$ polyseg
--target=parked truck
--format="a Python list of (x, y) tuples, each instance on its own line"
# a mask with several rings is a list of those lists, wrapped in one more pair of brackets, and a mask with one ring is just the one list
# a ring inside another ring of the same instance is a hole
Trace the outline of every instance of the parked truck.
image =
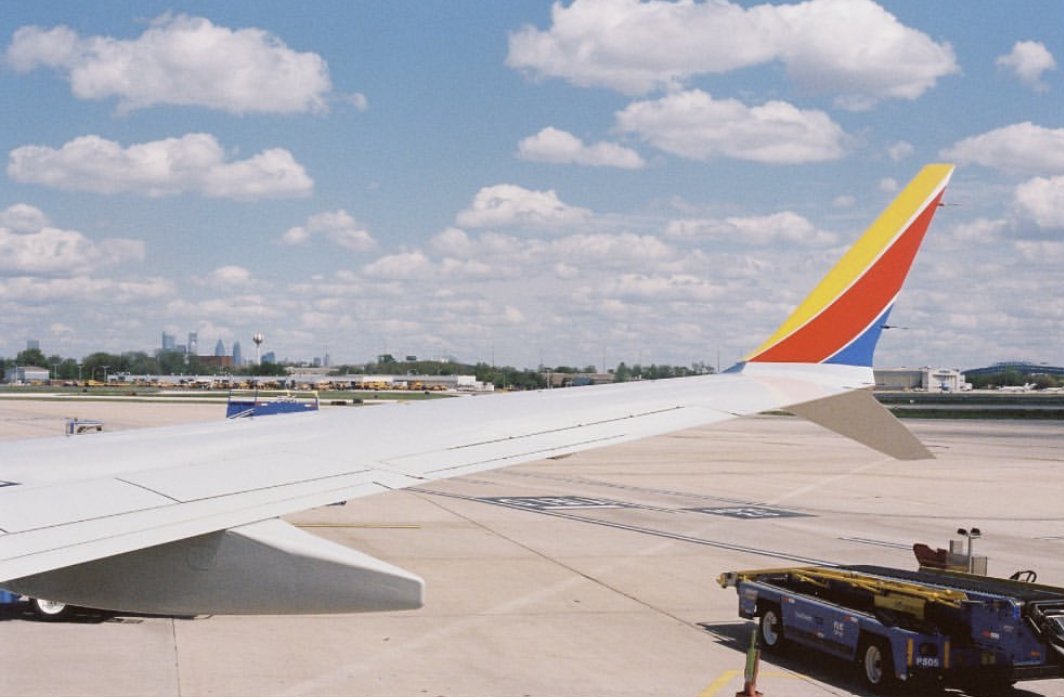
[(928, 681), (993, 693), (1021, 680), (1057, 678), (1064, 675), (1064, 588), (943, 570), (910, 571), (876, 566), (844, 566), (836, 567), (802, 567), (726, 572), (717, 579), (721, 587), (734, 587), (738, 593), (740, 617), (758, 620), (758, 642), (765, 651), (774, 651), (791, 642), (856, 663), (859, 676), (872, 691), (885, 691), (901, 682)]

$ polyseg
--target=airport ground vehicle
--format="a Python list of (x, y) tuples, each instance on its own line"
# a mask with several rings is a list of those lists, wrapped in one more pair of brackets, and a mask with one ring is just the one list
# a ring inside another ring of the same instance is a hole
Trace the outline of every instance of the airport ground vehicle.
[(899, 682), (927, 680), (992, 692), (1021, 680), (1052, 678), (1064, 676), (1064, 588), (939, 570), (910, 571), (876, 566), (846, 566), (838, 567), (805, 567), (727, 572), (717, 578), (721, 586), (737, 588), (740, 616), (749, 619), (759, 618), (759, 643), (764, 650), (777, 650), (789, 641), (857, 663), (859, 676), (872, 690), (884, 690)]
[(251, 391), (231, 390), (227, 402), (226, 418), (229, 419), (282, 414), (299, 413), (318, 410), (320, 402), (316, 391), (286, 392), (280, 395), (268, 396), (261, 396), (258, 390)]
[(37, 598), (24, 597), (19, 594), (0, 589), (0, 605), (14, 605), (26, 601), (30, 610), (38, 619), (49, 621), (67, 620), (82, 608), (60, 602)]

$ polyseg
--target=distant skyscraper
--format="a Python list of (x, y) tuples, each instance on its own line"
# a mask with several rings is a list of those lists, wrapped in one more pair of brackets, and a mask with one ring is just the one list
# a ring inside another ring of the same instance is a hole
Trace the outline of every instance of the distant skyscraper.
[(198, 355), (198, 332), (189, 332), (188, 335), (187, 352), (192, 355)]
[(164, 331), (162, 334), (162, 343), (161, 347), (163, 351), (172, 351), (176, 350), (176, 338), (175, 336)]
[(26, 343), (26, 350), (40, 350), (40, 345), (39, 340), (35, 339), (28, 339)]
[(222, 340), (219, 339), (215, 347), (214, 356), (219, 357), (226, 356), (225, 346)]
[(233, 365), (238, 367), (243, 366), (243, 359), (241, 350), (241, 346), (239, 341), (234, 341), (232, 347), (232, 351)]
[(261, 356), (261, 363), (276, 363), (276, 358), (275, 353), (271, 351), (266, 353)]

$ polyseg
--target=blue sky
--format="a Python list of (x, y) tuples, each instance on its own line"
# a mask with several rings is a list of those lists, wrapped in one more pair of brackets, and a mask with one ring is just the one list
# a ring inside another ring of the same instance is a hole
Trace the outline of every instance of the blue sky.
[(884, 334), (877, 364), (973, 367), (1008, 358), (1064, 364), (1064, 236), (1064, 4), (815, 0), (799, 4), (597, 1), (568, 3), (103, 3), (87, 13), (82, 2), (6, 3), (2, 10), (0, 149), (8, 157), (0, 188), (0, 355), (14, 355), (35, 337), (45, 352), (78, 357), (94, 350), (153, 350), (162, 332), (198, 332), (202, 352), (264, 332), (267, 350), (298, 361), (329, 351), (334, 362), (360, 362), (383, 352), (517, 365), (733, 362), (769, 334), (923, 162), (958, 163), (957, 173), (892, 319), (908, 329)]

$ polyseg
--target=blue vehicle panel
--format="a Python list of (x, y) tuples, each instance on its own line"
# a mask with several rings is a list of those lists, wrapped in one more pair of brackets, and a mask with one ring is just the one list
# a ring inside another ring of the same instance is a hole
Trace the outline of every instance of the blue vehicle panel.
[(773, 608), (783, 624), (775, 630), (789, 641), (848, 660), (860, 660), (871, 643), (877, 645), (884, 660), (889, 656), (894, 678), (903, 681), (926, 675), (951, 681), (985, 678), (1005, 682), (1062, 676), (1064, 661), (1064, 589), (1005, 580), (939, 572), (911, 572), (880, 567), (799, 567), (723, 574), (720, 579), (721, 586), (734, 585), (739, 595), (739, 616), (755, 620)]

